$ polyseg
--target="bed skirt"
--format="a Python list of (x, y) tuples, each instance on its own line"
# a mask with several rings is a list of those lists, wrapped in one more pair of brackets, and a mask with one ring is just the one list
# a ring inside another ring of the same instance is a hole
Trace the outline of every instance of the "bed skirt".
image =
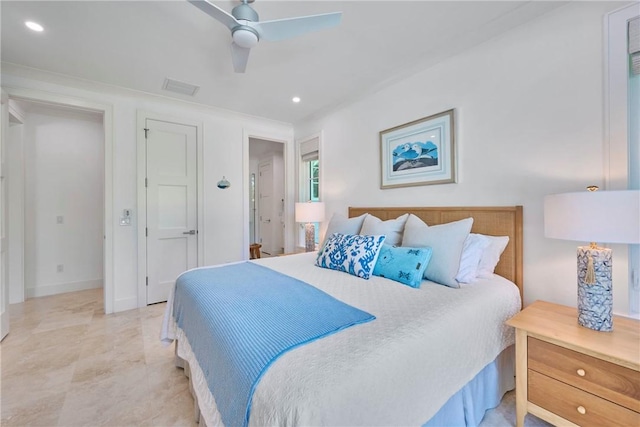
[(504, 394), (515, 388), (515, 346), (513, 345), (506, 349), (480, 372), (468, 383), (448, 400), (441, 408), (423, 427), (461, 426), (478, 426), (482, 420), (486, 411), (499, 405)]
[[(503, 351), (494, 361), (490, 363), (468, 383), (448, 400), (445, 405), (423, 426), (427, 427), (456, 426), (477, 426), (481, 421), (486, 411), (499, 405), (504, 393), (515, 388), (515, 350), (513, 345)], [(189, 378), (190, 390), (194, 400), (194, 417), (201, 427), (223, 426), (219, 413), (216, 409), (215, 401), (207, 385), (204, 375), (182, 330), (177, 327), (176, 352), (176, 366), (184, 369), (185, 373)]]

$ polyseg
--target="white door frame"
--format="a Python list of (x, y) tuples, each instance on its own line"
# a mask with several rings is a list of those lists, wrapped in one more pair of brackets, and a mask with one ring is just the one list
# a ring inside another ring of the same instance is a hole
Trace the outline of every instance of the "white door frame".
[[(8, 186), (4, 184), (4, 190), (0, 188), (0, 337), (0, 341), (3, 340), (10, 330), (9, 295), (8, 271), (9, 259), (7, 248), (7, 238), (8, 233), (7, 220), (8, 210), (6, 206), (7, 198)], [(6, 157), (6, 150), (9, 122), (9, 98), (7, 93), (1, 89), (1, 100), (0, 105), (2, 112), (0, 116), (0, 186), (5, 179)], [(4, 257), (5, 264), (1, 265)], [(1, 231), (4, 227), (4, 234)], [(7, 255), (2, 255), (5, 251)]]
[[(12, 219), (19, 217), (22, 222), (21, 227), (16, 228), (16, 224), (12, 224), (11, 228), (12, 230), (11, 235), (16, 234), (21, 237), (22, 241), (20, 247), (16, 247), (15, 241), (9, 235), (9, 252), (11, 256), (9, 260), (9, 284), (10, 304), (24, 302), (26, 298), (25, 279), (25, 269), (24, 236), (25, 230), (24, 226), (25, 218), (25, 197), (24, 176), (20, 176), (18, 182), (21, 187), (18, 200), (8, 200), (8, 206), (7, 219), (10, 223)], [(25, 114), (16, 103), (8, 99), (9, 107), (9, 118), (10, 124), (7, 130), (10, 131), (11, 127), (16, 125), (21, 127), (21, 138), (20, 142), (23, 143), (24, 116)], [(13, 193), (16, 177), (7, 170), (9, 177), (7, 196)], [(24, 175), (24, 144), (21, 144), (19, 160), (23, 163), (19, 167), (21, 175)], [(17, 267), (13, 263), (18, 258), (19, 262), (19, 272), (13, 272), (11, 267)], [(11, 137), (4, 136), (7, 144)], [(16, 299), (16, 287), (20, 294)], [(17, 122), (12, 124), (11, 117)], [(19, 256), (16, 253), (18, 250), (22, 252)], [(12, 156), (5, 154), (14, 161)], [(8, 147), (5, 148), (8, 154)]]
[[(605, 68), (604, 113), (604, 136), (603, 165), (605, 184), (606, 190), (621, 190), (635, 187), (629, 182), (630, 174), (629, 132), (628, 94), (628, 76), (627, 21), (640, 14), (638, 2), (633, 3), (608, 13), (604, 17), (604, 64)], [(640, 252), (637, 245), (617, 245), (615, 249), (616, 257), (616, 266), (615, 271), (627, 271), (628, 295), (628, 307), (623, 314), (640, 319), (640, 283), (638, 267), (640, 266)]]
[(14, 99), (77, 108), (102, 113), (103, 117), (104, 139), (104, 256), (103, 274), (104, 310), (106, 314), (112, 313), (114, 308), (114, 286), (113, 279), (114, 275), (113, 244), (114, 225), (113, 204), (113, 106), (109, 104), (104, 104), (77, 98), (55, 94), (38, 90), (20, 88), (2, 87), (8, 94), (10, 99)]
[(146, 287), (147, 267), (146, 228), (146, 213), (147, 209), (145, 180), (146, 176), (146, 141), (144, 128), (147, 119), (155, 120), (196, 127), (197, 183), (197, 208), (198, 246), (197, 265), (202, 267), (204, 260), (205, 247), (204, 242), (204, 195), (203, 162), (203, 126), (202, 122), (153, 113), (143, 110), (137, 110), (137, 117), (137, 210), (137, 227), (138, 265), (138, 307), (145, 307), (147, 303), (147, 291)]
[(249, 230), (250, 214), (250, 186), (249, 177), (250, 173), (249, 156), (249, 142), (250, 138), (265, 140), (282, 143), (283, 147), (284, 181), (284, 195), (285, 199), (284, 214), (284, 222), (285, 226), (284, 235), (284, 252), (288, 253), (292, 252), (295, 246), (294, 241), (294, 225), (293, 221), (294, 217), (295, 184), (295, 170), (291, 166), (295, 164), (293, 161), (294, 155), (293, 131), (279, 132), (275, 132), (271, 129), (244, 128), (243, 131), (243, 205), (243, 259), (248, 261), (249, 257), (250, 234)]

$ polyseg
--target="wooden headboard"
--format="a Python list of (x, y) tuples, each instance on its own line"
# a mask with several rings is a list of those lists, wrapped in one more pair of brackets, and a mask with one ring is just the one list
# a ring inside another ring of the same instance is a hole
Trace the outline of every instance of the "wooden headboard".
[(371, 214), (383, 220), (394, 219), (406, 213), (414, 214), (429, 225), (434, 225), (446, 223), (470, 217), (474, 218), (471, 232), (497, 236), (509, 236), (509, 242), (498, 263), (495, 272), (515, 283), (520, 291), (521, 301), (523, 297), (523, 206), (506, 206), (504, 207), (349, 207), (349, 217), (355, 217), (367, 213)]

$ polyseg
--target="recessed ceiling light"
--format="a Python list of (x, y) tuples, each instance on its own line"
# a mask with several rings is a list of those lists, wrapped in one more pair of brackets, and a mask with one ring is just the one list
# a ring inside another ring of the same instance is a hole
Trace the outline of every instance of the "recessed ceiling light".
[(296, 96), (292, 98), (292, 102), (297, 103), (299, 103), (301, 100), (301, 98)]
[(26, 21), (25, 24), (28, 28), (34, 31), (38, 32), (42, 32), (44, 29), (41, 25), (35, 22), (31, 21)]
[(435, 135), (431, 135), (431, 138), (435, 138)]

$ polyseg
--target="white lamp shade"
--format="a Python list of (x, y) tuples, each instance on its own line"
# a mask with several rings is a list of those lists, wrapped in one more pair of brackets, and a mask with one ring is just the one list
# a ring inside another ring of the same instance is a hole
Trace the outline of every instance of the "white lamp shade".
[(591, 242), (635, 244), (640, 243), (640, 190), (627, 190), (623, 191), (587, 191), (546, 196), (544, 203), (544, 214), (545, 236), (553, 238), (578, 241)]
[(295, 205), (295, 221), (303, 223), (320, 222), (324, 221), (325, 217), (325, 207), (323, 202), (296, 202)]

